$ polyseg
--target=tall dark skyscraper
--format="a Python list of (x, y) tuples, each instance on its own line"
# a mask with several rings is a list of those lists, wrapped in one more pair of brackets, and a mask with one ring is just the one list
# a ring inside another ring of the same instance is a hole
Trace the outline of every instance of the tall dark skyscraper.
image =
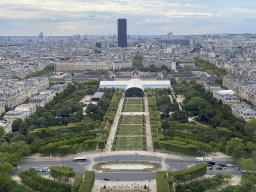
[(118, 47), (127, 47), (127, 24), (126, 19), (118, 19)]

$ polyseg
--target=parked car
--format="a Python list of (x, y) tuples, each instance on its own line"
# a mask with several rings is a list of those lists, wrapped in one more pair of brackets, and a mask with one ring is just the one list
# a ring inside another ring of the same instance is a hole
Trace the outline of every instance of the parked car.
[(110, 181), (110, 179), (108, 178), (104, 178), (104, 181)]
[(209, 167), (209, 170), (212, 170), (213, 168), (214, 167)]
[(240, 170), (239, 167), (236, 167), (236, 170)]
[(214, 164), (216, 163), (211, 161), (207, 163), (208, 165), (209, 166), (216, 165)]
[(233, 167), (233, 165), (231, 164), (227, 164), (227, 167)]
[(224, 167), (223, 166), (223, 170), (226, 170), (228, 168)]

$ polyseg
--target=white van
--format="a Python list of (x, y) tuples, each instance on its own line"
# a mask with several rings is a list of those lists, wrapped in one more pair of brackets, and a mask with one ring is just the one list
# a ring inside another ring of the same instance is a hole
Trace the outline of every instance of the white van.
[(201, 157), (196, 157), (196, 161), (203, 161), (203, 158)]
[(212, 158), (204, 158), (204, 161), (212, 161)]

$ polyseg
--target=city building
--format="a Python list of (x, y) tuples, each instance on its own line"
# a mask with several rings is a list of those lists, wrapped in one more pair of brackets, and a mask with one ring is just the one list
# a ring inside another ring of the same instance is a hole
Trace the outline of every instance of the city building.
[(0, 98), (0, 114), (1, 116), (4, 112), (5, 114), (5, 102), (3, 98)]
[(23, 111), (28, 112), (28, 115), (31, 115), (35, 113), (36, 111), (36, 104), (30, 103), (28, 104), (22, 104), (16, 107), (15, 106), (15, 111)]
[(140, 97), (141, 97), (144, 95), (144, 91), (148, 88), (156, 89), (157, 88), (171, 88), (170, 82), (169, 80), (163, 81), (165, 80), (155, 81), (143, 81), (139, 79), (131, 79), (128, 81), (101, 81), (99, 87), (100, 88), (117, 88), (125, 90), (126, 94), (126, 96), (131, 97), (135, 96)]
[(109, 70), (109, 65), (107, 64), (103, 61), (88, 61), (84, 62), (79, 62), (61, 63), (56, 63), (55, 66), (55, 71), (58, 72), (68, 72), (85, 71), (90, 70), (94, 71), (103, 70)]
[(173, 38), (173, 34), (174, 33), (170, 32), (168, 34), (168, 40), (172, 40)]
[(44, 33), (40, 32), (39, 37), (39, 42), (43, 42), (43, 34)]
[(127, 47), (127, 23), (126, 19), (118, 19), (118, 47)]
[(19, 111), (13, 110), (14, 111), (9, 111), (5, 113), (4, 118), (8, 123), (12, 124), (15, 119), (20, 118), (24, 121), (27, 116), (28, 118), (28, 112), (23, 111)]

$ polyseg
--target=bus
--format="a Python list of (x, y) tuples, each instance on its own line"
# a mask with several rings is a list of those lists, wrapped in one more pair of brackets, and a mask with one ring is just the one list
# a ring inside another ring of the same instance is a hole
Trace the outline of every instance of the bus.
[(73, 159), (73, 161), (78, 162), (85, 162), (86, 160), (86, 158), (84, 157), (77, 157)]
[(204, 158), (204, 161), (212, 161), (212, 158)]

